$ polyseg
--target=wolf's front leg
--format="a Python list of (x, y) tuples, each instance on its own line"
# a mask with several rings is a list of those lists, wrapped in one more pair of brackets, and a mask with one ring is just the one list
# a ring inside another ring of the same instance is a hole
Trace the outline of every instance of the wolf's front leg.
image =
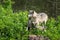
[(44, 23), (46, 25), (47, 20), (45, 20)]
[(39, 26), (39, 22), (35, 24), (37, 25), (35, 27), (37, 28)]
[(38, 26), (39, 26), (39, 22), (35, 24), (37, 25)]

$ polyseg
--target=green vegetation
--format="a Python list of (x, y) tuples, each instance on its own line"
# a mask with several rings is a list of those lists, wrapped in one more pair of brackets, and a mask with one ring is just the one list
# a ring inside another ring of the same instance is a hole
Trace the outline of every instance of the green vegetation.
[(27, 33), (26, 30), (25, 30), (27, 26), (27, 20), (28, 22), (27, 14), (28, 16), (27, 12), (28, 13), (27, 11), (21, 12), (23, 11), (16, 13), (11, 12), (13, 11), (9, 11), (12, 9), (7, 10), (7, 9), (2, 7), (2, 5), (0, 5), (0, 40), (10, 40), (8, 39), (13, 40), (17, 40), (15, 39), (20, 40), (22, 40), (22, 37), (25, 37), (22, 35), (28, 35), (28, 31)]
[(26, 31), (27, 24), (28, 20), (28, 11), (22, 11), (14, 13), (13, 12), (12, 8), (11, 7), (11, 1), (9, 0), (5, 2), (8, 2), (3, 4), (5, 5), (1, 4), (0, 5), (0, 40), (28, 40), (28, 35), (31, 34), (42, 35), (47, 36), (52, 40), (60, 40), (60, 16), (57, 17), (56, 20), (53, 18), (52, 17), (50, 18), (49, 19), (46, 25), (47, 27), (46, 31), (42, 31), (38, 29), (33, 29), (29, 31)]

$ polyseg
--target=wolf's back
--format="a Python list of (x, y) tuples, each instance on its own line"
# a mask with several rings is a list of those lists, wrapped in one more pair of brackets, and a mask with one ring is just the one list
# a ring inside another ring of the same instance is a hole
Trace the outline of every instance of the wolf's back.
[(40, 13), (38, 14), (41, 21), (46, 20), (48, 19), (48, 15), (45, 13)]

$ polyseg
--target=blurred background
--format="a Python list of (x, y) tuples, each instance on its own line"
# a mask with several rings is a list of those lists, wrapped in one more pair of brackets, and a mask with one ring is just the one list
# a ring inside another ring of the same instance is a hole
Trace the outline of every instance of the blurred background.
[(16, 1), (18, 0), (12, 0), (16, 3), (12, 5), (12, 7), (14, 11), (23, 10), (34, 10), (38, 12), (45, 12), (50, 16), (57, 17), (55, 16), (60, 15), (60, 0), (20, 0)]
[[(57, 17), (55, 16), (60, 15), (60, 0), (17, 0), (19, 1), (15, 0), (12, 0), (13, 4), (12, 5), (13, 11), (16, 12), (20, 10), (34, 10), (38, 12), (45, 12), (50, 16)], [(3, 4), (4, 3), (3, 0), (0, 0), (1, 3)]]

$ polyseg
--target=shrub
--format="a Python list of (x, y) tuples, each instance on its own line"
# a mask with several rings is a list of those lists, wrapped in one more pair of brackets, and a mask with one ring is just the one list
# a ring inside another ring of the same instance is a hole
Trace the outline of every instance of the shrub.
[[(13, 12), (10, 5), (12, 4), (5, 5), (8, 3), (4, 3), (4, 7), (3, 5), (0, 5), (0, 40), (22, 40), (24, 36), (25, 38), (26, 40), (27, 38), (27, 36), (25, 37), (25, 35), (29, 35), (28, 34), (28, 32), (26, 30), (28, 18), (27, 19), (28, 12), (27, 11), (23, 11), (15, 13), (13, 13)], [(9, 1), (9, 0), (5, 2), (11, 3)], [(6, 7), (5, 8), (5, 6), (6, 6)]]

